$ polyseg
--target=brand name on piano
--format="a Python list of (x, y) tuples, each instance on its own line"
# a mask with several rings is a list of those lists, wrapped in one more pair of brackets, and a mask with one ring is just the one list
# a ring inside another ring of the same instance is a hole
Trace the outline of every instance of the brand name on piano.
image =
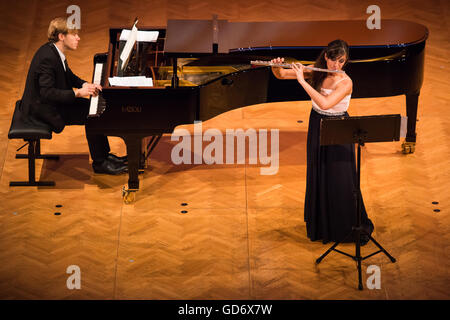
[(142, 112), (142, 107), (140, 106), (122, 106), (122, 112), (133, 113), (138, 113)]
[[(244, 131), (243, 129), (226, 129), (225, 133), (217, 129), (209, 128), (203, 132), (201, 120), (194, 123), (194, 131), (193, 136), (188, 129), (176, 129), (171, 137), (171, 141), (180, 141), (172, 148), (171, 157), (172, 162), (177, 165), (182, 164), (244, 164), (247, 158), (249, 164), (262, 164), (260, 171), (261, 175), (273, 175), (278, 172), (279, 162), (279, 129), (270, 129), (270, 139), (267, 129), (248, 129)], [(248, 144), (248, 157), (245, 156)], [(270, 155), (268, 150), (270, 147)]]

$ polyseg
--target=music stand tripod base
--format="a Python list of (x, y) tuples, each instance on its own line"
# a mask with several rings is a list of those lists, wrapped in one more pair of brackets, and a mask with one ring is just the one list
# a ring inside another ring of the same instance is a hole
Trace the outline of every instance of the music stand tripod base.
[[(356, 193), (356, 208), (357, 215), (356, 224), (348, 234), (341, 240), (336, 242), (323, 254), (315, 261), (318, 265), (330, 252), (335, 251), (349, 257), (357, 262), (358, 278), (358, 289), (363, 291), (361, 265), (362, 261), (379, 253), (384, 253), (394, 264), (397, 260), (387, 252), (371, 235), (364, 231), (361, 225), (361, 199), (362, 197), (360, 185), (361, 177), (361, 148), (365, 142), (373, 142), (398, 141), (400, 137), (400, 129), (401, 115), (383, 115), (379, 116), (353, 117), (331, 118), (324, 118), (321, 120), (320, 145), (328, 145), (358, 143), (357, 154), (357, 170)], [(360, 241), (362, 235), (367, 235), (372, 242), (380, 249), (364, 257), (361, 256), (361, 245)], [(355, 239), (355, 256), (336, 249), (339, 244), (350, 239)]]

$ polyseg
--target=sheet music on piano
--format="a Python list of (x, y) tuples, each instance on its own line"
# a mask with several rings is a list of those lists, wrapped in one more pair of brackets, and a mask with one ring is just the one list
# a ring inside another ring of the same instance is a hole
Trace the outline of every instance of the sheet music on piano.
[(137, 17), (131, 30), (125, 29), (121, 30), (119, 41), (126, 41), (125, 45), (122, 48), (118, 65), (118, 69), (117, 76), (108, 79), (111, 86), (141, 87), (153, 87), (153, 79), (142, 76), (128, 76), (124, 77), (124, 73), (132, 54), (135, 43), (138, 43), (136, 54), (136, 59), (138, 59), (139, 46), (139, 42), (156, 42), (159, 35), (159, 31), (139, 31), (136, 26), (138, 21)]
[(120, 66), (120, 69), (123, 70), (125, 69), (128, 63), (129, 58), (135, 43), (137, 39), (137, 35), (138, 31), (136, 25), (138, 21), (136, 18), (136, 20), (129, 35), (125, 45), (120, 56), (122, 63)]
[(126, 77), (111, 77), (108, 79), (111, 86), (117, 86), (136, 87), (149, 87), (153, 86), (153, 82), (152, 78), (148, 78), (144, 76), (130, 76)]
[[(136, 41), (139, 42), (156, 42), (160, 33), (157, 31), (144, 31), (138, 30), (137, 32), (137, 36)], [(119, 41), (126, 41), (130, 38), (131, 30), (125, 29), (123, 29), (120, 36)]]

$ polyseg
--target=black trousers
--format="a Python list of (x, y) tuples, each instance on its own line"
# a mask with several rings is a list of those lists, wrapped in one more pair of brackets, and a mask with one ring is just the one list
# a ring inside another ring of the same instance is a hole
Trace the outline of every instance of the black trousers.
[[(84, 98), (76, 98), (76, 102), (72, 105), (68, 105), (60, 107), (59, 111), (66, 125), (86, 125), (87, 117), (89, 113), (89, 100)], [(86, 136), (89, 148), (90, 154), (94, 162), (99, 163), (103, 162), (107, 158), (110, 148), (107, 136), (100, 134), (89, 134), (86, 130)]]

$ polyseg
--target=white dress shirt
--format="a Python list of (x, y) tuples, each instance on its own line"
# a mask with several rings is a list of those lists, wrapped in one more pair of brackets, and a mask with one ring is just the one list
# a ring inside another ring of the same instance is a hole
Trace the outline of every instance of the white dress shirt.
[(58, 52), (60, 56), (64, 70), (66, 71), (66, 69), (65, 62), (64, 62), (66, 59), (65, 55), (63, 55), (65, 54), (61, 52), (58, 47), (54, 44), (54, 45)]

